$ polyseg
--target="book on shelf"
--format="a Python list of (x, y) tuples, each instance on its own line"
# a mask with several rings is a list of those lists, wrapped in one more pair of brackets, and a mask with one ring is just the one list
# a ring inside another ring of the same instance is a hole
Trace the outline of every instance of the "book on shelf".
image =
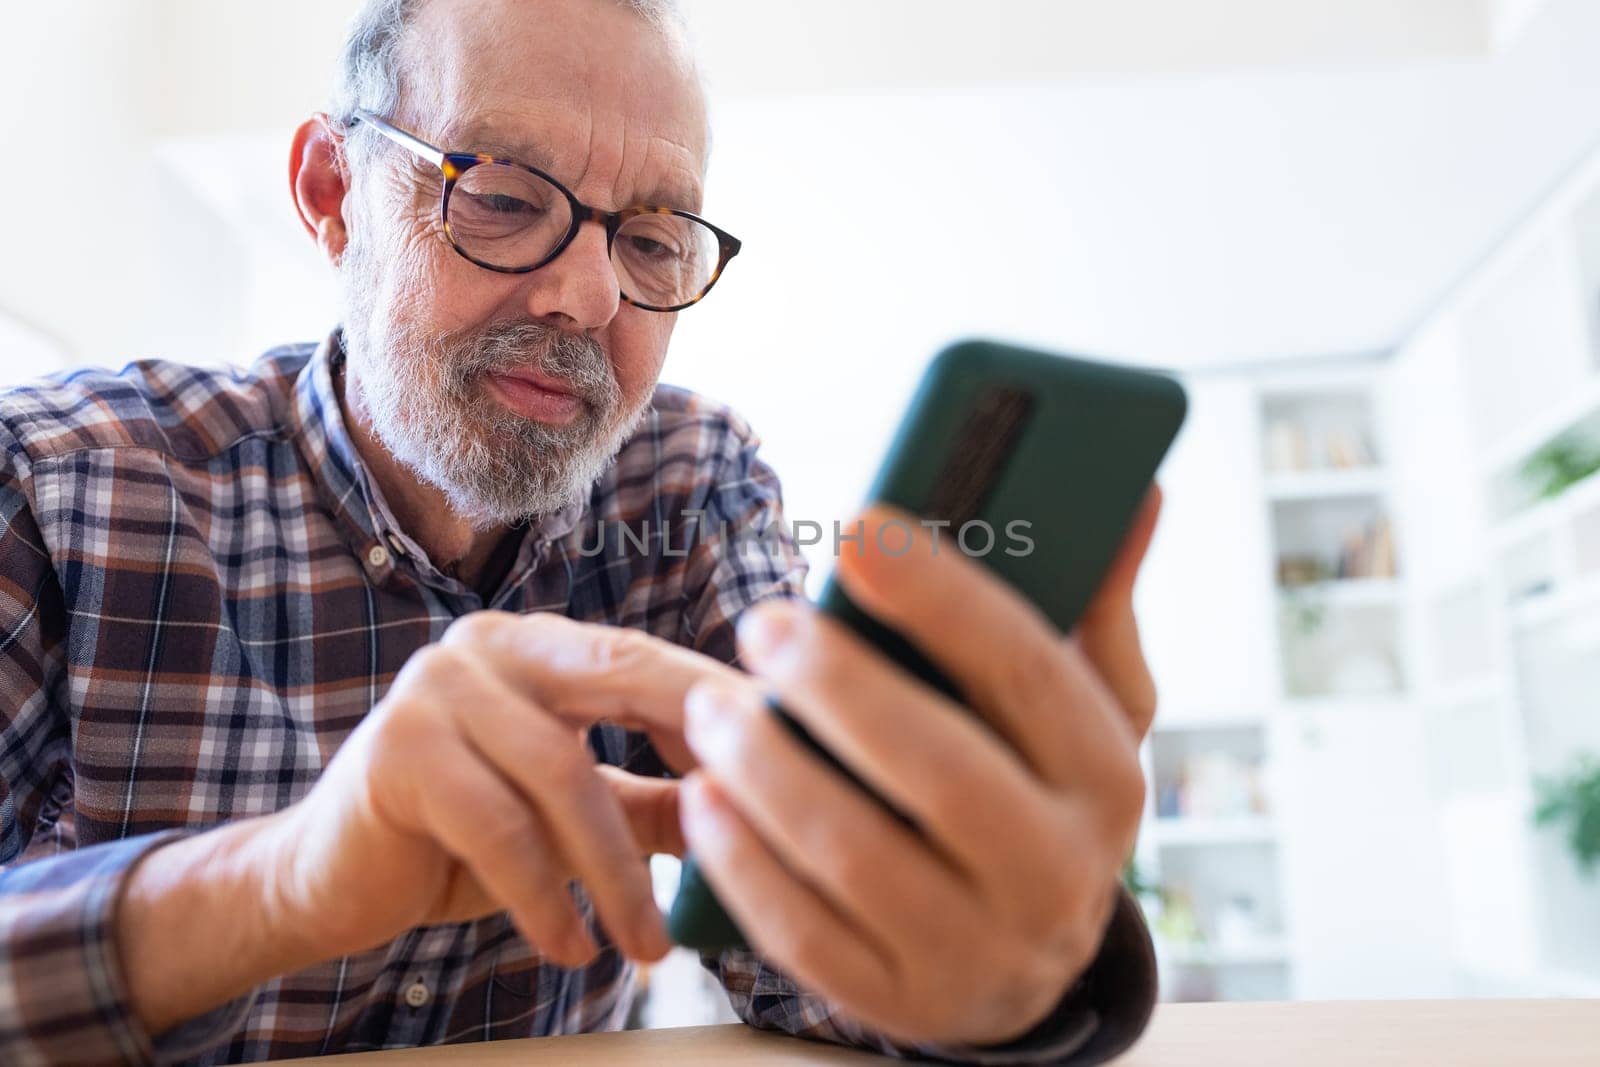
[(1303, 553), (1281, 555), (1276, 563), (1279, 588), (1291, 590), (1313, 587), (1331, 582), (1392, 579), (1398, 576), (1398, 559), (1392, 524), (1387, 517), (1380, 517), (1372, 522), (1352, 529), (1342, 538), (1338, 557), (1331, 561), (1315, 554)]
[(1385, 579), (1396, 577), (1397, 561), (1392, 526), (1387, 517), (1381, 516), (1371, 523), (1347, 534), (1335, 576), (1340, 580)]
[(1325, 448), (1328, 465), (1335, 469), (1344, 470), (1373, 467), (1375, 463), (1374, 453), (1361, 432), (1353, 428), (1334, 428), (1325, 435)]
[(1342, 471), (1372, 468), (1376, 463), (1376, 457), (1365, 432), (1356, 426), (1335, 426), (1315, 435), (1297, 419), (1279, 418), (1268, 423), (1265, 446), (1267, 466), (1270, 473), (1287, 474), (1329, 470)]

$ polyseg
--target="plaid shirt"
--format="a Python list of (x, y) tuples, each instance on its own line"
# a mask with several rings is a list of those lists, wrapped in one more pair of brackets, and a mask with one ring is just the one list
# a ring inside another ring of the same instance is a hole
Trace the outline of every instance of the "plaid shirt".
[[(758, 598), (800, 595), (805, 564), (787, 535), (736, 537), (779, 521), (779, 488), (748, 427), (734, 413), (679, 389), (659, 387), (650, 416), (585, 502), (530, 525), (503, 583), (488, 598), (437, 569), (395, 520), (360, 462), (342, 418), (331, 369), (342, 354), (337, 331), (326, 343), (275, 349), (245, 373), (146, 361), (114, 374), (82, 370), (0, 394), (0, 902), (0, 1063), (188, 1062), (209, 1064), (619, 1028), (631, 1002), (633, 973), (583, 907), (602, 953), (576, 971), (545, 963), (502, 914), (470, 923), (415, 928), (383, 947), (270, 980), (246, 996), (158, 1036), (146, 1033), (131, 1008), (112, 930), (117, 895), (131, 865), (153, 848), (231, 820), (278, 810), (304, 796), (337, 749), (415, 651), (440, 637), (452, 620), (477, 609), (559, 612), (576, 619), (636, 628), (731, 662), (735, 618)], [(1153, 999), (1144, 927), (1125, 903), (1098, 964), (1041, 1030), (1007, 1049), (894, 1048), (747, 952), (706, 959), (751, 1024), (875, 1049), (995, 1062), (1102, 1059), (1138, 1035)], [(643, 737), (602, 725), (589, 738), (598, 758), (642, 774), (666, 773)], [(704, 512), (705, 533), (662, 526), (665, 517)], [(651, 541), (642, 552), (618, 533), (651, 521)]]

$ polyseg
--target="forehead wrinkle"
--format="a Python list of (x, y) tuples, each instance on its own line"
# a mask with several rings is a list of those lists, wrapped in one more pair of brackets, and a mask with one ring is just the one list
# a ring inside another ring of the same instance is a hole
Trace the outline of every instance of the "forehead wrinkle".
[[(620, 92), (613, 65), (599, 63), (590, 46), (565, 47), (541, 61), (539, 79), (528, 80), (524, 50), (487, 46), (487, 42), (517, 38), (527, 27), (510, 17), (515, 9), (485, 0), (460, 0), (459, 6), (481, 16), (472, 19), (444, 17), (453, 4), (430, 5), (436, 26), (415, 26), (406, 43), (417, 62), (405, 88), (422, 90), (414, 102), (434, 118), (419, 134), (434, 133), (442, 150), (490, 155), (543, 170), (588, 200), (578, 187), (593, 177), (616, 202), (596, 207), (621, 208), (645, 202), (695, 211), (700, 204), (704, 130), (678, 127), (705, 123), (703, 95), (682, 41), (674, 38), (651, 57), (668, 63), (647, 62), (622, 70)], [(611, 129), (623, 129), (613, 144), (618, 153), (600, 157), (596, 149), (611, 149)], [(624, 100), (639, 106), (641, 115), (618, 110)]]
[[(700, 169), (691, 162), (694, 150), (663, 135), (638, 132), (639, 124), (630, 120), (618, 125), (633, 127), (622, 134), (618, 146), (600, 143), (598, 125), (588, 115), (585, 159), (579, 168), (568, 167), (551, 149), (550, 142), (535, 141), (523, 135), (503, 132), (498, 122), (482, 119), (464, 126), (461, 133), (451, 134), (456, 140), (441, 146), (449, 151), (489, 155), (518, 164), (531, 165), (555, 178), (585, 199), (582, 188), (593, 171), (618, 171), (609, 188), (611, 204), (595, 203), (596, 207), (615, 209), (645, 205), (699, 211), (703, 194)], [(643, 150), (629, 154), (627, 139), (632, 137), (643, 143)]]
[[(634, 178), (633, 190), (643, 193), (643, 201), (653, 205), (671, 207), (698, 213), (703, 203), (702, 175), (699, 168), (688, 161), (692, 153), (686, 146), (681, 146), (665, 138), (653, 137), (647, 143), (644, 160)], [(647, 181), (641, 176), (651, 170), (656, 160), (664, 160), (657, 169), (661, 176)]]

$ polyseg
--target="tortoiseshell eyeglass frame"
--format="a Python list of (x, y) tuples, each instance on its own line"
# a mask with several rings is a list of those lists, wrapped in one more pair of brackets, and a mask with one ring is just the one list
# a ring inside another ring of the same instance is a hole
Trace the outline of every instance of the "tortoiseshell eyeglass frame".
[[(456, 253), (478, 266), (501, 274), (523, 274), (535, 271), (551, 263), (569, 247), (585, 222), (597, 222), (605, 228), (609, 255), (621, 225), (635, 217), (648, 214), (677, 216), (702, 225), (716, 235), (720, 248), (719, 262), (708, 283), (693, 299), (673, 306), (649, 305), (630, 298), (619, 286), (619, 296), (625, 302), (642, 310), (667, 313), (680, 311), (702, 301), (715, 285), (728, 264), (742, 249), (742, 241), (692, 212), (657, 206), (635, 206), (610, 213), (584, 204), (562, 183), (539, 168), (483, 154), (446, 152), (368, 112), (356, 110), (351, 121), (365, 123), (388, 139), (433, 164), (440, 170), (445, 180), (440, 202), (441, 219), (446, 236)], [(527, 171), (548, 183), (565, 196), (571, 207), (572, 221), (568, 231), (549, 254), (533, 265), (513, 268), (496, 265), (475, 257), (460, 245), (451, 228), (449, 217), (449, 201), (456, 184), (467, 171), (481, 165), (512, 167)]]

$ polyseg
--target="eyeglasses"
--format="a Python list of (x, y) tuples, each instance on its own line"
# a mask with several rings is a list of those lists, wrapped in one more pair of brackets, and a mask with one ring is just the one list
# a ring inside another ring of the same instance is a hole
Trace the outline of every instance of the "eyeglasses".
[(456, 252), (475, 265), (500, 273), (517, 274), (533, 272), (555, 260), (574, 241), (583, 223), (593, 221), (605, 226), (609, 251), (623, 301), (647, 311), (676, 312), (703, 300), (742, 245), (737, 238), (689, 212), (654, 206), (637, 206), (610, 213), (584, 204), (559, 181), (536, 168), (480, 154), (446, 152), (367, 112), (358, 110), (352, 117), (440, 168), (445, 180), (440, 206), (444, 230)]

